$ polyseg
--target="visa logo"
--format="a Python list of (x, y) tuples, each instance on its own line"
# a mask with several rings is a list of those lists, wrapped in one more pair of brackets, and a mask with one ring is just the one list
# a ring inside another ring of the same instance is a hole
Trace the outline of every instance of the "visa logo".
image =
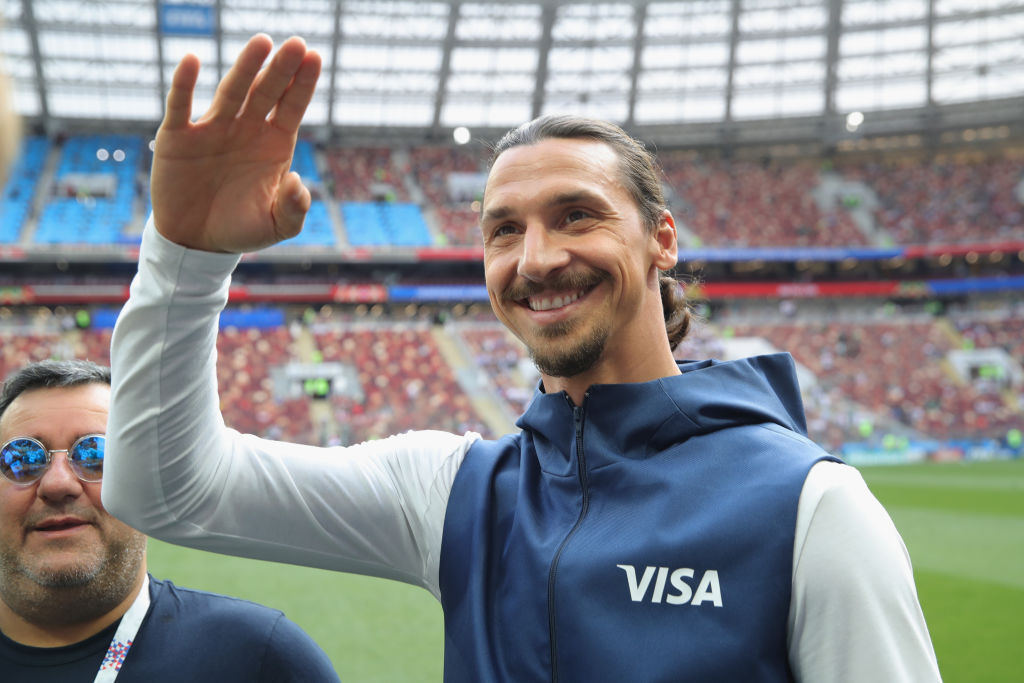
[(645, 601), (650, 591), (650, 602), (659, 604), (663, 602), (674, 605), (688, 604), (695, 606), (710, 603), (717, 607), (722, 607), (722, 593), (717, 570), (711, 569), (704, 572), (695, 591), (689, 583), (696, 576), (693, 568), (681, 568), (670, 571), (668, 567), (658, 567), (650, 566), (644, 567), (642, 575), (638, 578), (636, 568), (631, 565), (619, 564), (615, 565), (625, 572), (631, 600), (635, 602)]

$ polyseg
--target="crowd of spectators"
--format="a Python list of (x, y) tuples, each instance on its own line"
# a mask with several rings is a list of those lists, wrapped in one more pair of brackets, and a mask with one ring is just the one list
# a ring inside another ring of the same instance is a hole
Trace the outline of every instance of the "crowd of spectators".
[(931, 161), (913, 160), (887, 164), (872, 163), (843, 167), (842, 173), (848, 179), (863, 183), (875, 193), (879, 203), (873, 213), (879, 226), (887, 233), (893, 244), (923, 244), (990, 243), (1024, 239), (1024, 208), (1021, 204), (1022, 161), (1018, 159), (983, 159)]
[(329, 150), (326, 154), (336, 200), (364, 202), (375, 201), (394, 201), (407, 202), (411, 199), (404, 182), (409, 172), (407, 165), (396, 163), (392, 148), (384, 147), (337, 147)]
[(309, 401), (303, 396), (294, 397), (278, 388), (276, 392), (270, 372), (272, 368), (282, 367), (299, 359), (293, 348), (294, 339), (289, 328), (283, 326), (274, 328), (238, 327), (223, 327), (217, 337), (218, 362), (217, 369), (221, 408), (227, 425), (244, 433), (252, 433), (280, 440), (312, 443), (316, 440), (309, 412)]
[(818, 183), (819, 164), (808, 163), (788, 164), (763, 163), (748, 161), (708, 161), (692, 158), (691, 154), (666, 152), (659, 156), (668, 184), (677, 199), (674, 208), (675, 217), (699, 240), (700, 247), (834, 247), (867, 245), (867, 238), (857, 227), (849, 213), (839, 206), (824, 210), (818, 206), (812, 192)]
[(336, 396), (331, 398), (334, 411), (334, 422), (342, 432), (338, 437), (340, 442), (359, 442), (419, 428), (439, 429), (461, 433), (468, 430), (487, 432), (486, 428), (477, 415), (469, 398), (461, 388), (449, 363), (445, 360), (432, 336), (429, 323), (396, 323), (380, 322), (330, 325), (320, 324), (316, 326), (314, 337), (323, 361), (343, 363), (357, 370), (360, 396)]
[(411, 160), (414, 176), (436, 218), (441, 246), (483, 246), (479, 228), (479, 209), (474, 207), (473, 201), (482, 198), (482, 182), (476, 191), (453, 187), (449, 180), (455, 173), (468, 176), (485, 174), (486, 170), (485, 153), (476, 148), (440, 146), (424, 146), (411, 149)]
[[(469, 430), (495, 436), (438, 344), (437, 334), (455, 335), (465, 357), (485, 379), (478, 383), (502, 402), (505, 419), (515, 419), (527, 406), (540, 378), (521, 343), (491, 316), (478, 314), (452, 319), (441, 329), (435, 316), (352, 315), (330, 319), (311, 318), (269, 328), (224, 326), (218, 336), (218, 379), (226, 424), (242, 432), (314, 444), (353, 443), (425, 426), (459, 433)], [(920, 312), (840, 320), (825, 312), (787, 316), (765, 307), (762, 316), (721, 313), (713, 321), (698, 320), (675, 354), (678, 359), (727, 358), (744, 349), (735, 346), (751, 339), (761, 344), (760, 350), (785, 349), (808, 374), (801, 378), (810, 437), (838, 452), (846, 442), (877, 443), (891, 434), (915, 439), (999, 438), (1021, 422), (1024, 383), (1013, 377), (1003, 384), (981, 381), (956, 373), (949, 357), (962, 349), (1000, 349), (1012, 363), (1024, 358), (1024, 317), (1021, 310), (963, 311), (937, 316)], [(29, 362), (51, 357), (79, 357), (109, 363), (110, 328), (91, 328), (71, 315), (29, 314), (18, 308), (0, 310), (0, 377)], [(296, 363), (339, 363), (354, 372), (355, 387), (323, 397), (315, 414), (316, 399), (281, 384), (274, 371)]]
[(465, 344), (468, 352), (480, 370), (484, 372), (490, 384), (497, 393), (509, 417), (513, 418), (523, 413), (533, 395), (539, 376), (535, 368), (528, 358), (524, 345), (496, 320), (488, 322), (471, 321), (453, 326)]
[[(687, 247), (839, 247), (1014, 242), (1024, 241), (1023, 161), (1010, 151), (981, 158), (907, 157), (871, 162), (837, 160), (708, 159), (687, 150), (659, 149), (667, 193)], [(315, 198), (340, 203), (412, 204), (426, 216), (435, 246), (481, 247), (478, 216), (488, 153), (483, 145), (395, 147), (338, 146), (317, 150), (305, 140), (296, 164), (313, 183)], [(7, 193), (16, 196), (20, 226), (4, 226), (7, 242), (29, 239), (74, 243), (108, 234), (113, 244), (126, 236), (126, 207), (134, 206), (134, 223), (142, 224), (147, 182), (132, 180), (141, 140), (126, 135), (101, 138), (71, 138), (54, 145), (61, 175), (80, 167), (87, 175), (114, 168), (126, 174), (117, 182), (117, 198), (53, 197), (60, 178), (41, 177), (34, 191), (43, 193), (42, 212), (32, 217), (23, 177), (15, 172), (10, 182), (22, 184)], [(313, 219), (324, 235), (316, 244), (333, 246), (333, 224), (342, 213), (317, 209)], [(818, 193), (825, 179), (838, 179), (857, 189), (845, 197)], [(51, 228), (58, 211), (68, 212), (77, 209), (65, 232)], [(107, 213), (97, 211), (108, 204), (118, 207), (114, 228), (100, 229)], [(125, 154), (123, 162), (98, 161), (95, 154)], [(43, 228), (37, 235), (23, 228), (34, 220)], [(327, 173), (321, 180), (314, 153)]]
[[(961, 338), (944, 319), (899, 318), (889, 321), (838, 321), (735, 324), (732, 330), (736, 336), (760, 336), (779, 348), (789, 350), (797, 361), (812, 371), (818, 381), (817, 396), (828, 401), (825, 406), (808, 405), (809, 413), (825, 412), (838, 422), (825, 428), (839, 431), (821, 438), (825, 441), (862, 439), (880, 434), (888, 421), (904, 426), (923, 436), (950, 439), (964, 435), (1000, 437), (1021, 418), (1020, 409), (1008, 404), (1000, 394), (981, 384), (965, 380), (954, 372), (947, 360), (949, 352), (962, 346)], [(866, 409), (867, 413), (853, 413), (835, 409), (842, 401)], [(866, 423), (863, 415), (869, 415), (877, 424)]]

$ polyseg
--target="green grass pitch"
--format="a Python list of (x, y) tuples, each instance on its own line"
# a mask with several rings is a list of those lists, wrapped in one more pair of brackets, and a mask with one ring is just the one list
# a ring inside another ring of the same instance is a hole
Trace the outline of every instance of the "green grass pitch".
[[(1018, 680), (1024, 607), (1024, 460), (1010, 461), (861, 468), (867, 482), (892, 517), (910, 550), (921, 600), (945, 683), (1000, 683)], [(390, 581), (216, 555), (151, 541), (148, 564), (155, 576), (171, 579), (180, 585), (239, 596), (281, 609), (324, 647), (344, 682), (441, 681), (443, 630), (440, 606), (425, 590)]]
[(913, 562), (918, 591), (945, 683), (1001, 683), (1021, 680), (1021, 633), (1024, 622), (1024, 459), (1004, 461), (862, 468), (862, 473), (874, 493), (888, 510), (905, 541)]

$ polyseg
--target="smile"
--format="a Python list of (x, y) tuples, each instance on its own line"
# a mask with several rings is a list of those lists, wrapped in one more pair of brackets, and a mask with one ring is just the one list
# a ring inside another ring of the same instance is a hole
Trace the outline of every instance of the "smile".
[(571, 304), (585, 294), (585, 291), (580, 290), (575, 292), (568, 293), (556, 296), (530, 297), (525, 300), (525, 304), (533, 311), (545, 311), (559, 308)]

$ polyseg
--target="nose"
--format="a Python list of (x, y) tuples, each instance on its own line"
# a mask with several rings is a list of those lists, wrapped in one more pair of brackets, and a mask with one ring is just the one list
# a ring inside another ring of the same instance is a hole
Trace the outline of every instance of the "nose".
[(53, 502), (58, 502), (68, 498), (76, 498), (84, 492), (83, 483), (72, 470), (67, 456), (67, 452), (62, 450), (56, 450), (51, 455), (53, 459), (47, 469), (37, 483), (37, 496), (42, 499)]
[(568, 265), (571, 259), (571, 254), (565, 247), (562, 236), (547, 229), (543, 226), (536, 226), (530, 225), (525, 231), (522, 242), (522, 249), (517, 270), (518, 275), (528, 280), (540, 282), (547, 278), (551, 273)]

